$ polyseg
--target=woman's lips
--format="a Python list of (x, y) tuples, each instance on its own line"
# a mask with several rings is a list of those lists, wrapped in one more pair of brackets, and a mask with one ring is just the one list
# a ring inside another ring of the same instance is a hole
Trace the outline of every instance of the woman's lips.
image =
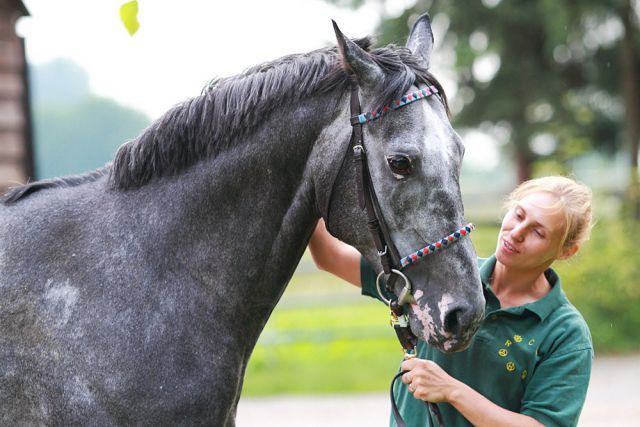
[(506, 253), (513, 254), (519, 253), (515, 246), (508, 241), (504, 239), (502, 239), (503, 244), (502, 245), (503, 249)]

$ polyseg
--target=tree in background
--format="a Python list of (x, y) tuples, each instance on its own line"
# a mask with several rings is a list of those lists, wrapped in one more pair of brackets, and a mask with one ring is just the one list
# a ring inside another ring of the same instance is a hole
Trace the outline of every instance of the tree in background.
[(38, 179), (79, 173), (100, 167), (112, 159), (118, 146), (137, 135), (150, 121), (144, 114), (127, 107), (122, 106), (109, 99), (98, 97), (90, 93), (87, 74), (84, 69), (70, 61), (59, 59), (33, 68), (30, 72), (31, 79), (36, 168)]
[(625, 116), (626, 138), (630, 153), (630, 177), (628, 189), (628, 199), (629, 213), (636, 221), (640, 221), (640, 188), (638, 162), (638, 153), (640, 149), (640, 90), (638, 80), (640, 76), (640, 40), (638, 28), (639, 12), (637, 0), (634, 7), (631, 0), (624, 0), (621, 10), (621, 19), (623, 23), (624, 33), (621, 49), (621, 77), (623, 92), (625, 100)]
[[(458, 89), (454, 101), (455, 125), (505, 131), (509, 134), (507, 148), (516, 166), (518, 182), (526, 180), (536, 172), (569, 172), (570, 161), (593, 149), (612, 155), (622, 149), (628, 150), (631, 176), (628, 186), (628, 201), (635, 218), (640, 220), (640, 187), (638, 183), (638, 157), (640, 94), (638, 89), (640, 40), (637, 23), (638, 19), (637, 0), (537, 0), (487, 0), (468, 2), (449, 0), (419, 0), (397, 17), (384, 17), (379, 28), (379, 43), (403, 43), (414, 20), (427, 10), (437, 25), (447, 27), (442, 50), (453, 52)], [(359, 6), (364, 0), (327, 0), (338, 5)], [(373, 0), (383, 5), (391, 0)]]

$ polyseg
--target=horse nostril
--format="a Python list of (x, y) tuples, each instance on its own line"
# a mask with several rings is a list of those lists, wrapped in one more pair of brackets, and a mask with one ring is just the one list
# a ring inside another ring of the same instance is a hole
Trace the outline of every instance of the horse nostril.
[(444, 331), (457, 335), (461, 332), (461, 328), (464, 327), (464, 320), (463, 322), (464, 314), (464, 309), (461, 307), (451, 309), (445, 316), (443, 328), (444, 327)]

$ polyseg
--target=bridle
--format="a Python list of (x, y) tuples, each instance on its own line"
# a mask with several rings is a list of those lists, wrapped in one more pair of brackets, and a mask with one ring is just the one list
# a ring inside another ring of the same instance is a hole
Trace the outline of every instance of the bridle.
[[(415, 357), (416, 352), (417, 338), (410, 329), (408, 316), (402, 306), (416, 302), (412, 292), (412, 286), (408, 278), (401, 270), (425, 257), (438, 251), (454, 243), (474, 230), (475, 226), (471, 223), (443, 238), (401, 258), (399, 252), (392, 239), (380, 206), (367, 165), (363, 131), (363, 124), (376, 120), (391, 110), (401, 108), (411, 103), (439, 93), (434, 85), (405, 95), (400, 99), (372, 112), (362, 113), (357, 84), (352, 84), (350, 106), (352, 131), (350, 143), (355, 170), (358, 196), (360, 208), (366, 211), (368, 227), (375, 245), (383, 270), (377, 275), (376, 286), (380, 298), (388, 304), (391, 313), (391, 322), (405, 354), (405, 359)], [(395, 282), (399, 277), (405, 282), (397, 299), (387, 299), (380, 287), (383, 276), (387, 276), (386, 291), (392, 294)], [(404, 427), (405, 424), (397, 408), (393, 391), (394, 383), (404, 372), (400, 372), (391, 383), (391, 400), (394, 417), (398, 427)], [(438, 408), (434, 403), (425, 402), (441, 427), (442, 418)]]
[(405, 95), (400, 99), (372, 112), (362, 113), (359, 99), (358, 86), (354, 84), (351, 89), (351, 97), (350, 104), (352, 131), (350, 146), (353, 156), (358, 197), (360, 208), (366, 211), (368, 227), (375, 245), (383, 270), (377, 277), (376, 284), (379, 295), (383, 301), (390, 305), (393, 301), (386, 298), (379, 285), (384, 275), (389, 277), (386, 283), (387, 291), (392, 292), (394, 283), (399, 277), (404, 281), (404, 285), (397, 299), (397, 305), (401, 306), (415, 302), (410, 281), (401, 270), (425, 257), (438, 251), (454, 243), (474, 230), (475, 226), (471, 223), (443, 238), (401, 258), (399, 252), (392, 239), (381, 209), (366, 162), (366, 151), (364, 147), (363, 125), (379, 118), (392, 110), (401, 108), (411, 103), (428, 97), (438, 93), (438, 89), (433, 85)]

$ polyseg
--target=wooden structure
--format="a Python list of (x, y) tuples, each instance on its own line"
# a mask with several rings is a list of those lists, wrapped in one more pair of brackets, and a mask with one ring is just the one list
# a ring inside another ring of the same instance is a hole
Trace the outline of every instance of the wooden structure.
[(28, 12), (21, 0), (0, 0), (0, 194), (9, 186), (35, 179), (34, 163), (28, 81), (28, 70), (26, 60), (24, 39), (18, 37), (15, 31), (15, 25), (18, 19), (23, 16), (28, 16)]

